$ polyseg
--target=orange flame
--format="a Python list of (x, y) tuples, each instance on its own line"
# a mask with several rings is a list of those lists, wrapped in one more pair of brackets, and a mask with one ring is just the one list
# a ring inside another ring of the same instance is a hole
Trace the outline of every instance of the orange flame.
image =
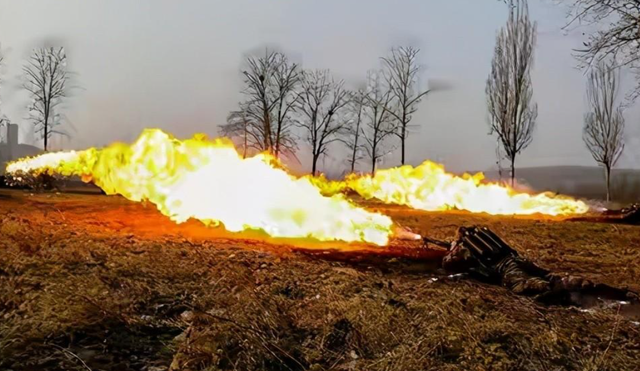
[(229, 140), (221, 139), (209, 141), (202, 135), (183, 141), (178, 140), (158, 129), (146, 129), (132, 145), (117, 143), (102, 149), (49, 153), (12, 162), (7, 167), (7, 172), (18, 180), (27, 174), (34, 175), (42, 173), (58, 174), (64, 176), (81, 176), (84, 181), (92, 181), (108, 194), (119, 194), (132, 201), (149, 201), (157, 206), (159, 211), (179, 224), (193, 217), (208, 225), (223, 224), (226, 229), (233, 232), (251, 229), (259, 229), (274, 237), (297, 238), (311, 238), (323, 241), (339, 240), (351, 242), (360, 241), (386, 246), (392, 229), (392, 222), (389, 217), (357, 207), (340, 195), (326, 197), (307, 179), (293, 177), (277, 166), (277, 160), (266, 153), (243, 160)]
[(329, 181), (322, 177), (314, 177), (311, 181), (327, 196), (350, 189), (367, 199), (377, 199), (389, 204), (406, 205), (416, 209), (434, 211), (457, 209), (499, 215), (528, 215), (532, 214), (563, 215), (586, 213), (589, 209), (588, 205), (581, 201), (565, 196), (556, 196), (548, 192), (533, 195), (516, 191), (510, 187), (494, 183), (484, 183), (484, 174), (478, 173), (474, 175), (466, 174), (460, 177), (446, 172), (443, 165), (427, 161), (416, 167), (409, 165), (378, 171), (373, 175), (348, 175), (344, 181)]

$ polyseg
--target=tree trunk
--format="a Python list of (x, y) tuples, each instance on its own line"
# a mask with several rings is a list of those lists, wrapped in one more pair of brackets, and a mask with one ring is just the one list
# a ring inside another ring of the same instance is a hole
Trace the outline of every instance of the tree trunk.
[(355, 166), (357, 153), (358, 145), (360, 123), (361, 113), (362, 108), (360, 106), (360, 110), (358, 113), (358, 119), (356, 125), (354, 137), (353, 150), (352, 154), (351, 169), (351, 173), (353, 174), (355, 170)]
[[(377, 151), (375, 139), (374, 140), (374, 142), (371, 149), (371, 162), (372, 160), (371, 169), (371, 176), (373, 176), (375, 172), (376, 164), (377, 156), (376, 158)], [(375, 131), (374, 133), (374, 138), (377, 138), (376, 137), (377, 133)]]
[(44, 123), (44, 151), (47, 152), (48, 148), (48, 126), (48, 117), (45, 116)]
[(274, 144), (275, 148), (275, 157), (279, 159), (280, 153), (281, 131), (283, 123), (280, 119), (279, 119), (277, 123), (278, 126), (277, 126), (275, 142)]
[(352, 154), (351, 169), (351, 173), (354, 173), (355, 169), (356, 156), (357, 148), (355, 145)]
[(606, 192), (606, 201), (609, 202), (611, 201), (610, 180), (610, 176), (611, 170), (610, 166), (606, 165), (605, 168), (605, 172)]
[(312, 175), (315, 176), (316, 174), (318, 156), (314, 153), (312, 156)]
[(511, 184), (513, 188), (515, 185), (515, 157), (514, 155), (511, 159)]
[(376, 158), (374, 157), (372, 157), (372, 161), (371, 174), (373, 176), (375, 172), (376, 166)]
[(244, 122), (244, 126), (243, 149), (243, 153), (242, 158), (245, 159), (246, 159), (247, 151), (247, 142), (248, 144), (247, 135), (247, 130), (246, 119)]
[(273, 149), (271, 143), (271, 130), (269, 112), (266, 103), (263, 102), (263, 111), (264, 139), (264, 150), (267, 151), (272, 152)]
[(401, 165), (404, 165), (405, 163), (405, 151), (406, 125), (403, 124), (402, 126), (401, 141)]

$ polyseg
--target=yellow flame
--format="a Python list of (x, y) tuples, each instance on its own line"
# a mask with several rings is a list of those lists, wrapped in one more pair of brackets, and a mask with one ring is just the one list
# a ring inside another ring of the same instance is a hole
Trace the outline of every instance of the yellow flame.
[[(337, 194), (342, 193), (348, 190), (348, 186), (347, 182), (338, 180), (330, 180), (326, 178), (324, 174), (321, 174), (316, 176), (312, 175), (306, 175), (302, 177), (307, 179), (317, 188), (318, 188), (323, 195), (330, 196)], [(351, 177), (356, 177), (355, 173), (348, 176)]]
[(493, 183), (485, 183), (483, 174), (456, 176), (445, 171), (444, 166), (430, 161), (426, 161), (415, 168), (409, 165), (377, 171), (374, 176), (349, 174), (343, 182), (329, 181), (322, 177), (316, 177), (313, 181), (323, 194), (329, 195), (350, 189), (367, 199), (375, 198), (389, 204), (406, 205), (416, 209), (435, 211), (456, 209), (474, 212), (483, 212), (496, 215), (531, 214), (562, 215), (586, 213), (590, 208), (583, 202), (564, 196), (556, 196), (550, 193), (531, 194), (518, 192), (509, 187)]
[(82, 177), (86, 181), (92, 181), (108, 194), (119, 194), (132, 201), (150, 201), (165, 215), (179, 224), (193, 217), (208, 225), (222, 223), (227, 230), (234, 232), (250, 229), (259, 229), (274, 237), (299, 238), (309, 237), (319, 240), (363, 241), (380, 245), (387, 245), (393, 223), (389, 217), (357, 207), (340, 195), (325, 198), (307, 178), (295, 178), (277, 166), (277, 160), (265, 153), (243, 160), (230, 141), (221, 139), (210, 141), (201, 135), (188, 140), (180, 141), (158, 129), (146, 129), (137, 141), (130, 145), (117, 143), (102, 149), (49, 153), (16, 161), (7, 165), (7, 172), (18, 180), (21, 176), (45, 173)]

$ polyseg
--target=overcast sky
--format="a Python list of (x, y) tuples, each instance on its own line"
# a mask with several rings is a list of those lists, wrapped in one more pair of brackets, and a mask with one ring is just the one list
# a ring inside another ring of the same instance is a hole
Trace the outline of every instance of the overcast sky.
[[(378, 66), (380, 57), (395, 45), (411, 45), (421, 48), (420, 61), (426, 67), (422, 83), (428, 80), (446, 82), (450, 89), (435, 93), (422, 102), (413, 122), (421, 127), (408, 141), (408, 161), (416, 164), (428, 158), (446, 163), (447, 168), (457, 171), (491, 168), (495, 162), (495, 138), (489, 136), (484, 91), (497, 31), (506, 21), (506, 6), (497, 0), (378, 0), (356, 1), (332, 0), (230, 0), (226, 1), (120, 0), (0, 0), (0, 40), (4, 57), (1, 111), (13, 121), (21, 124), (23, 141), (33, 141), (31, 125), (25, 121), (28, 97), (19, 90), (21, 68), (33, 47), (45, 45), (64, 46), (67, 50), (70, 70), (74, 72), (76, 88), (65, 105), (66, 129), (72, 136), (69, 140), (54, 139), (54, 146), (72, 148), (104, 145), (116, 140), (132, 141), (144, 127), (160, 127), (182, 138), (200, 131), (213, 135), (240, 98), (241, 79), (240, 70), (243, 55), (266, 45), (276, 46), (307, 68), (330, 68), (335, 76), (355, 85), (363, 81), (367, 70)], [(530, 0), (532, 18), (538, 22), (539, 31), (533, 80), (535, 99), (540, 107), (534, 141), (517, 160), (518, 166), (571, 165), (594, 165), (581, 139), (585, 77), (575, 66), (572, 49), (580, 46), (584, 36), (580, 30), (567, 34), (561, 30), (566, 21), (566, 9), (553, 4), (551, 0)], [(640, 162), (640, 110), (633, 108), (627, 112), (628, 144), (618, 167), (638, 167)], [(326, 160), (323, 170), (342, 171), (344, 165), (337, 149), (335, 158)], [(385, 159), (385, 167), (396, 165), (397, 157)], [(302, 166), (309, 167), (307, 155), (301, 154)], [(628, 87), (634, 78), (627, 74)]]

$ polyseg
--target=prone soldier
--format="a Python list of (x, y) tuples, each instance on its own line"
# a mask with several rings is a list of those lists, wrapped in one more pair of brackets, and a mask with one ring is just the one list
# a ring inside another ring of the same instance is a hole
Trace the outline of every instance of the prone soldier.
[[(610, 300), (631, 301), (637, 302), (639, 298), (636, 293), (602, 284), (596, 283), (580, 277), (555, 274), (538, 266), (526, 259), (488, 228), (487, 227), (459, 227), (457, 239), (448, 246), (449, 251), (442, 261), (442, 265), (445, 270), (458, 273), (466, 273), (481, 281), (501, 285), (517, 294), (531, 296), (547, 304), (579, 305), (588, 297)], [(445, 247), (448, 243), (427, 238), (423, 238), (426, 244), (433, 243)]]

